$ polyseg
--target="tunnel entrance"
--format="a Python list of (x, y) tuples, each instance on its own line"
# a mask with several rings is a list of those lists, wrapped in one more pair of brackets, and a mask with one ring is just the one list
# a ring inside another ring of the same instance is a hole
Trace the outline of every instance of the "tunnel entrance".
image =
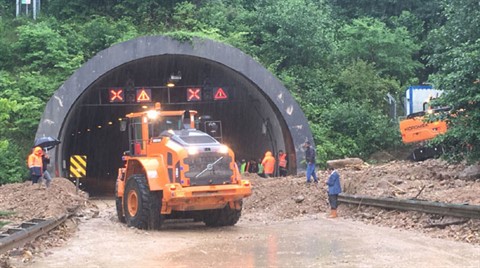
[[(180, 43), (165, 37), (144, 37), (116, 45), (99, 53), (82, 67), (59, 88), (47, 105), (37, 132), (37, 137), (45, 135), (59, 138), (63, 142), (54, 150), (52, 158), (55, 175), (69, 177), (70, 157), (74, 155), (86, 156), (86, 177), (80, 180), (90, 194), (113, 194), (118, 168), (122, 166), (122, 153), (128, 149), (128, 133), (120, 131), (120, 125), (126, 114), (152, 108), (155, 102), (160, 102), (163, 110), (196, 110), (200, 116), (221, 122), (222, 127), (213, 134), (235, 151), (237, 160), (260, 159), (268, 149), (275, 154), (282, 150), (288, 152), (289, 174), (295, 174), (301, 167), (299, 153), (303, 142), (312, 137), (303, 113), (285, 88), (265, 69), (237, 49), (210, 40), (198, 40), (190, 44)], [(170, 81), (175, 84), (167, 86)]]

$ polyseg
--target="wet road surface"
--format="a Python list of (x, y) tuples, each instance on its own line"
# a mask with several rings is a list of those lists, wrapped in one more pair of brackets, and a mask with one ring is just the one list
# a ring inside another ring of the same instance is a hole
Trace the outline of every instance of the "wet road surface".
[(100, 201), (100, 217), (87, 220), (80, 224), (78, 232), (64, 247), (51, 249), (49, 256), (36, 259), (34, 263), (28, 264), (27, 267), (413, 267), (480, 267), (480, 246), (474, 246), (469, 244), (430, 238), (417, 233), (373, 226), (342, 219), (327, 219), (324, 215), (292, 221), (292, 220), (268, 224), (241, 220), (236, 226), (219, 228), (206, 228), (203, 223), (183, 222), (168, 222), (161, 231), (144, 231), (126, 227), (116, 221), (113, 201)]

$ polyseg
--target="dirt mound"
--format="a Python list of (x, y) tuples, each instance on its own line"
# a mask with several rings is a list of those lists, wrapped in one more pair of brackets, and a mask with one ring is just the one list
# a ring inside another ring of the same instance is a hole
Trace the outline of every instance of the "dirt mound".
[[(470, 177), (462, 177), (462, 172), (467, 168), (464, 164), (454, 165), (441, 160), (429, 160), (422, 162), (395, 161), (384, 164), (353, 166), (338, 170), (341, 176), (342, 187), (345, 193), (378, 197), (392, 197), (404, 199), (412, 198), (449, 203), (480, 205), (480, 180)], [(324, 183), (328, 176), (328, 172), (321, 170), (317, 172), (320, 182), (317, 186), (315, 183), (306, 184), (304, 175), (276, 178), (263, 179), (255, 175), (245, 175), (252, 181), (253, 195), (244, 201), (244, 209), (242, 220), (268, 222), (286, 219), (290, 219), (300, 216), (324, 216), (329, 210), (326, 191), (326, 187)], [(459, 219), (416, 212), (408, 212), (342, 204), (338, 210), (341, 217), (360, 220), (369, 224), (374, 224), (396, 228), (413, 230), (429, 234), (434, 237), (444, 238), (471, 243), (480, 244), (480, 220)]]
[(20, 248), (11, 250), (5, 254), (0, 255), (0, 267), (10, 267), (10, 258), (14, 257), (19, 259), (25, 263), (31, 262), (35, 256), (41, 255), (45, 256), (49, 254), (48, 249), (56, 246), (60, 246), (76, 231), (79, 215), (91, 214), (95, 214), (95, 209), (88, 201), (88, 196), (85, 192), (79, 191), (77, 193), (75, 185), (67, 179), (63, 178), (54, 178), (49, 188), (41, 187), (37, 184), (33, 185), (29, 182), (9, 184), (0, 186), (0, 221), (1, 225), (5, 224), (0, 230), (1, 232), (10, 228), (19, 226), (23, 222), (36, 218), (44, 219), (53, 218), (58, 218), (64, 215), (74, 215), (75, 217), (70, 218), (57, 228), (31, 242)]
[(418, 162), (396, 161), (381, 165), (367, 166), (338, 170), (342, 175), (344, 192), (350, 194), (358, 194), (374, 196), (393, 197), (408, 199), (412, 198), (449, 203), (480, 205), (480, 197), (478, 194), (480, 185), (478, 179), (462, 178), (461, 173), (467, 167), (464, 165), (453, 165), (441, 160), (428, 160), (423, 162)]
[(244, 176), (250, 180), (253, 188), (252, 196), (244, 200), (244, 209), (242, 213), (242, 219), (246, 219), (252, 221), (260, 221), (267, 222), (293, 218), (304, 215), (315, 214), (326, 211), (328, 207), (328, 201), (325, 189), (321, 183), (317, 184), (313, 183), (306, 184), (305, 178), (301, 177), (288, 176), (283, 178), (270, 178), (266, 179), (255, 175), (247, 174)]
[[(376, 165), (362, 164), (339, 169), (343, 189), (345, 193), (378, 197), (393, 197), (405, 199), (414, 198), (448, 203), (480, 205), (480, 180), (477, 175), (464, 171), (470, 168), (462, 164), (455, 165), (439, 160), (429, 160), (422, 162), (394, 161)], [(27, 182), (0, 186), (0, 211), (9, 211), (15, 214), (0, 216), (0, 222), (10, 222), (3, 229), (34, 218), (44, 218), (57, 217), (76, 210), (76, 215), (63, 225), (22, 248), (12, 251), (8, 255), (0, 256), (0, 267), (3, 259), (7, 259), (18, 254), (27, 263), (36, 255), (45, 256), (49, 254), (48, 248), (62, 245), (77, 227), (77, 222), (98, 216), (98, 208), (88, 201), (88, 195), (80, 191), (77, 195), (74, 184), (63, 178), (55, 178), (48, 190)], [(329, 173), (320, 169), (317, 173), (320, 183), (306, 183), (304, 174), (282, 178), (261, 178), (253, 174), (245, 174), (245, 178), (251, 181), (253, 189), (252, 196), (244, 200), (244, 208), (240, 221), (249, 221), (262, 224), (268, 224), (284, 220), (293, 220), (300, 217), (324, 217), (329, 210), (325, 182)], [(416, 231), (435, 237), (460, 241), (476, 244), (480, 244), (480, 220), (461, 219), (415, 212), (407, 212), (369, 207), (341, 204), (338, 210), (340, 217), (361, 221), (366, 223)]]
[(35, 218), (43, 218), (58, 217), (68, 213), (85, 203), (88, 197), (82, 190), (77, 195), (75, 186), (72, 182), (64, 178), (54, 178), (49, 188), (41, 187), (37, 184), (33, 185), (29, 182), (9, 184), (0, 186), (0, 211), (6, 211), (15, 213), (6, 218), (2, 217), (2, 221), (9, 221), (17, 223)]

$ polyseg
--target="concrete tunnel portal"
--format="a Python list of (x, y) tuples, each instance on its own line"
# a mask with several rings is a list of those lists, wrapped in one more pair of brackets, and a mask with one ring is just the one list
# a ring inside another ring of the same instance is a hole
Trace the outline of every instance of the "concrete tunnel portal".
[[(62, 142), (50, 152), (52, 158), (50, 169), (56, 176), (69, 177), (70, 156), (86, 155), (86, 177), (80, 180), (90, 194), (112, 194), (118, 169), (123, 165), (121, 157), (123, 152), (129, 149), (127, 131), (120, 131), (121, 120), (126, 114), (152, 108), (155, 102), (160, 102), (163, 110), (197, 110), (200, 116), (221, 122), (221, 131), (211, 133), (234, 150), (237, 159), (260, 159), (268, 149), (275, 154), (280, 150), (288, 152), (289, 174), (295, 174), (302, 169), (302, 145), (305, 140), (312, 140), (312, 135), (307, 121), (302, 111), (288, 91), (272, 74), (246, 54), (230, 46), (210, 40), (200, 39), (182, 43), (164, 36), (149, 36), (117, 44), (100, 52), (81, 67), (57, 90), (47, 104), (35, 137), (50, 136), (58, 138)], [(138, 93), (145, 89), (151, 94), (137, 102)], [(174, 88), (165, 86), (172, 78), (176, 79)], [(124, 92), (116, 97), (110, 92), (118, 92), (119, 88)], [(197, 94), (187, 93), (192, 89), (200, 89)], [(118, 96), (124, 101), (119, 103)]]

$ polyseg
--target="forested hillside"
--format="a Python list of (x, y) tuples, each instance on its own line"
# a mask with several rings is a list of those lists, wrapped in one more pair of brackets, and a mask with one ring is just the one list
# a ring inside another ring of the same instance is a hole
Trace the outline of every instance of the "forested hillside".
[(386, 100), (387, 92), (396, 99), (398, 116), (403, 114), (402, 98), (407, 86), (429, 83), (447, 92), (440, 104), (453, 106), (452, 113), (447, 114), (450, 130), (438, 140), (447, 146), (447, 158), (477, 161), (480, 156), (480, 2), (476, 0), (377, 0), (198, 0), (194, 1), (124, 0), (43, 0), (38, 18), (34, 20), (23, 13), (19, 17), (15, 17), (15, 0), (0, 0), (0, 155), (0, 184), (19, 181), (28, 176), (24, 161), (32, 145), (37, 126), (46, 103), (57, 88), (81, 65), (98, 52), (116, 43), (146, 35), (168, 35), (184, 40), (197, 36), (224, 42), (240, 49), (254, 58), (276, 75), (297, 99), (308, 119), (314, 135), (319, 162), (324, 163), (327, 159), (358, 156), (364, 158), (377, 151), (402, 147), (397, 119), (392, 117), (391, 108)]

